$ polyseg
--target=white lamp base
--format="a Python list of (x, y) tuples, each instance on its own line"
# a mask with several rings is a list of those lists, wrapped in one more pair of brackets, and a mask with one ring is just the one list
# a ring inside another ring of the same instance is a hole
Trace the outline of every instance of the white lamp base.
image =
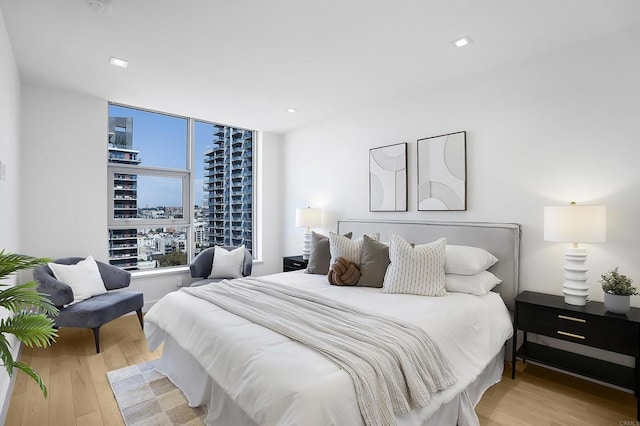
[(565, 259), (564, 274), (565, 280), (563, 284), (563, 289), (564, 299), (566, 304), (578, 306), (582, 306), (586, 305), (589, 289), (587, 282), (587, 274), (586, 262), (587, 256), (585, 248), (570, 246), (565, 253)]
[(311, 241), (312, 239), (312, 233), (310, 229), (308, 228), (307, 227), (304, 233), (303, 243), (302, 256), (304, 260), (308, 260), (310, 255), (312, 243)]

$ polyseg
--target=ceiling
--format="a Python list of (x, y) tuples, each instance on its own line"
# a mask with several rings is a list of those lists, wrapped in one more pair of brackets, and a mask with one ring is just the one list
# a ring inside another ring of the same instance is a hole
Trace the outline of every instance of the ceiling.
[[(81, 0), (0, 0), (0, 5), (23, 83), (58, 87), (93, 95), (116, 102), (264, 131), (284, 132), (409, 93), (450, 83), (470, 75), (494, 70), (640, 23), (640, 0), (320, 0), (113, 0), (109, 13), (99, 13)], [(463, 48), (455, 48), (450, 42), (467, 34), (475, 43)], [(107, 64), (112, 55), (129, 61), (129, 68), (122, 69)], [(286, 108), (297, 108), (297, 113), (287, 113)]]

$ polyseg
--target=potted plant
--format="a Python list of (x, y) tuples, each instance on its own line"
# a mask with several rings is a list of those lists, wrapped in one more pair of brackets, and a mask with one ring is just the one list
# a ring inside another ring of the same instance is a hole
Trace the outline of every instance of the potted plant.
[(624, 314), (628, 312), (630, 307), (630, 296), (638, 294), (635, 287), (632, 284), (632, 280), (625, 275), (618, 273), (618, 266), (602, 275), (600, 280), (604, 293), (604, 301), (605, 307), (608, 311), (613, 313)]
[[(34, 281), (23, 284), (12, 286), (0, 282), (0, 306), (14, 314), (0, 320), (0, 361), (10, 377), (15, 369), (21, 370), (37, 382), (45, 397), (47, 396), (47, 389), (37, 372), (28, 365), (19, 361), (14, 360), (11, 351), (11, 345), (7, 338), (7, 334), (13, 334), (24, 344), (29, 347), (46, 347), (55, 341), (57, 334), (53, 320), (47, 315), (55, 315), (59, 312), (56, 307), (52, 305), (46, 296), (36, 291), (38, 283)], [(19, 254), (7, 253), (0, 249), (0, 280), (2, 280), (15, 272), (49, 262), (50, 259), (33, 257)]]

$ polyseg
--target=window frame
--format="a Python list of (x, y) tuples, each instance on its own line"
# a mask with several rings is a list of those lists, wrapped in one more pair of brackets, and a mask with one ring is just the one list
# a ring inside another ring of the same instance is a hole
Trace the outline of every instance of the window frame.
[[(230, 125), (192, 117), (188, 117), (109, 101), (109, 105), (180, 118), (187, 120), (186, 155), (186, 169), (177, 169), (147, 166), (121, 164), (107, 160), (107, 183), (108, 213), (107, 230), (112, 229), (167, 227), (173, 226), (187, 229), (187, 264), (180, 267), (188, 267), (189, 263), (194, 259), (196, 246), (195, 227), (196, 220), (195, 215), (195, 182), (197, 178), (195, 174), (196, 137), (195, 132), (196, 122), (248, 131), (252, 132), (251, 147), (252, 188), (251, 227), (252, 237), (250, 250), (254, 259), (258, 258), (259, 239), (258, 226), (258, 214), (261, 210), (257, 203), (259, 190), (258, 179), (258, 164), (257, 160), (260, 143), (261, 133), (257, 130)], [(116, 219), (114, 215), (115, 209), (114, 176), (121, 173), (150, 176), (178, 178), (182, 180), (182, 195), (183, 217), (179, 219), (150, 219), (136, 218)], [(155, 273), (170, 272), (177, 267), (154, 268)], [(131, 271), (137, 273), (146, 273), (150, 271)], [(111, 116), (108, 112), (107, 119)]]
[[(191, 226), (191, 213), (189, 192), (190, 190), (190, 171), (185, 171), (173, 169), (163, 169), (140, 166), (122, 165), (110, 165), (108, 167), (108, 197), (109, 201), (108, 210), (108, 228), (118, 229), (138, 227), (138, 228), (155, 227), (165, 224), (169, 225)], [(115, 206), (114, 187), (115, 174), (131, 174), (156, 177), (165, 177), (181, 179), (183, 219), (158, 219), (128, 218), (120, 219), (114, 217)]]

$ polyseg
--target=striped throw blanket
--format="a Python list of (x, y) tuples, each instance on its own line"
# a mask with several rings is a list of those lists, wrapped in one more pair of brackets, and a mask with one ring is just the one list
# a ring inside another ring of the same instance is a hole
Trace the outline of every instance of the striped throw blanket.
[(407, 323), (350, 306), (313, 293), (255, 278), (247, 278), (221, 282), (214, 285), (185, 288), (181, 290), (212, 303), (234, 314), (275, 331), (316, 351), (343, 369), (352, 377), (360, 410), (366, 425), (396, 425), (394, 414), (403, 414), (414, 408), (426, 406), (430, 401), (431, 394), (447, 388), (455, 382), (438, 349), (424, 330)]

